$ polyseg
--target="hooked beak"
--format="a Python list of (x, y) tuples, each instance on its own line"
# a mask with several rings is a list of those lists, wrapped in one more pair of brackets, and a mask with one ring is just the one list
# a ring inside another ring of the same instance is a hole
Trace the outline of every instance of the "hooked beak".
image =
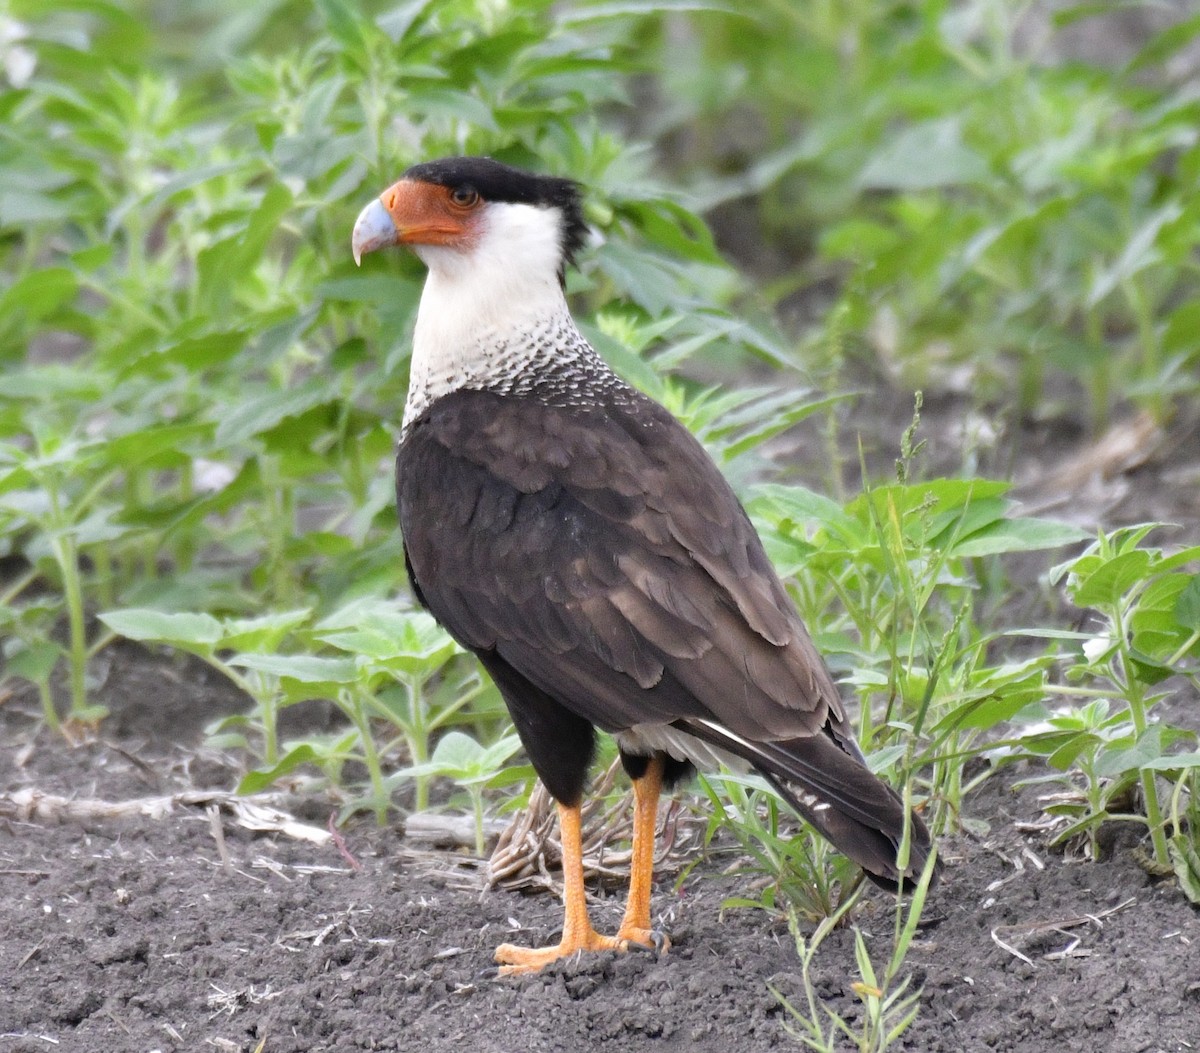
[(354, 225), (352, 237), (352, 251), (356, 265), (361, 265), (361, 256), (380, 248), (399, 244), (401, 235), (392, 216), (385, 206), (381, 198), (375, 198), (359, 214)]
[(379, 248), (396, 245), (465, 247), (470, 244), (478, 229), (478, 199), (468, 206), (454, 205), (449, 188), (413, 179), (400, 179), (363, 209), (356, 220), (352, 237), (352, 250), (356, 263), (360, 263), (362, 256)]

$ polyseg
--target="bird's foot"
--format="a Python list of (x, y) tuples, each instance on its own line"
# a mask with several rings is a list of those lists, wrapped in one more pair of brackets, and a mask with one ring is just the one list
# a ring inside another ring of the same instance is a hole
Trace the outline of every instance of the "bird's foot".
[(667, 954), (671, 946), (671, 941), (667, 933), (646, 927), (623, 925), (618, 932), (618, 939), (625, 941), (627, 945), (626, 949), (636, 949), (653, 951), (661, 955)]
[(505, 943), (495, 949), (494, 958), (500, 965), (496, 973), (503, 976), (536, 973), (552, 962), (582, 951), (597, 952), (609, 951), (650, 950), (662, 954), (670, 948), (670, 940), (666, 935), (655, 930), (623, 926), (617, 936), (604, 936), (589, 928), (582, 936), (571, 938), (565, 936), (559, 944), (540, 948), (527, 948)]
[(499, 975), (514, 975), (537, 972), (552, 962), (582, 951), (592, 952), (613, 950), (628, 951), (628, 943), (624, 938), (604, 936), (589, 927), (584, 933), (573, 937), (564, 934), (562, 941), (556, 945), (537, 948), (527, 948), (505, 943), (495, 949), (494, 958), (500, 964)]

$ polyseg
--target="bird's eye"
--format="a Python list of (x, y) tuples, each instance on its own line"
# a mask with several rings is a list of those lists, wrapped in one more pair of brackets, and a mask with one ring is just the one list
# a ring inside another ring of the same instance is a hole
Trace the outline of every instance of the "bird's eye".
[(478, 192), (472, 188), (468, 187), (457, 187), (452, 190), (450, 194), (450, 200), (453, 205), (460, 208), (472, 208), (479, 202), (480, 198)]

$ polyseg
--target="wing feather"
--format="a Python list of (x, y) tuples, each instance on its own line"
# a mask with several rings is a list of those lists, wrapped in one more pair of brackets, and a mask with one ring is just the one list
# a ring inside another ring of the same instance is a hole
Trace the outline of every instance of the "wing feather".
[(836, 690), (734, 494), (700, 444), (662, 407), (631, 392), (606, 407), (556, 407), (480, 391), (461, 391), (440, 400), (410, 428), (398, 456), (398, 487), (405, 546), (420, 592), (432, 611), (467, 648), (498, 654), (523, 676), (576, 713), (609, 730), (686, 718), (715, 720), (736, 734), (767, 741), (813, 734), (827, 721), (845, 722)]

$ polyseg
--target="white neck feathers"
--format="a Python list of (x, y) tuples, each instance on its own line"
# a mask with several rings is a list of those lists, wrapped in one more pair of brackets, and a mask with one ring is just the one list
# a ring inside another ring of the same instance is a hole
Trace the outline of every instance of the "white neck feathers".
[(500, 202), (489, 203), (470, 244), (460, 248), (422, 245), (413, 248), (430, 269), (417, 314), (411, 364), (410, 387), (403, 420), (406, 427), (433, 401), (461, 387), (487, 386), (516, 376), (547, 348), (537, 339), (540, 333), (563, 330), (564, 322), (575, 332), (558, 277), (562, 263), (561, 218), (558, 209)]

